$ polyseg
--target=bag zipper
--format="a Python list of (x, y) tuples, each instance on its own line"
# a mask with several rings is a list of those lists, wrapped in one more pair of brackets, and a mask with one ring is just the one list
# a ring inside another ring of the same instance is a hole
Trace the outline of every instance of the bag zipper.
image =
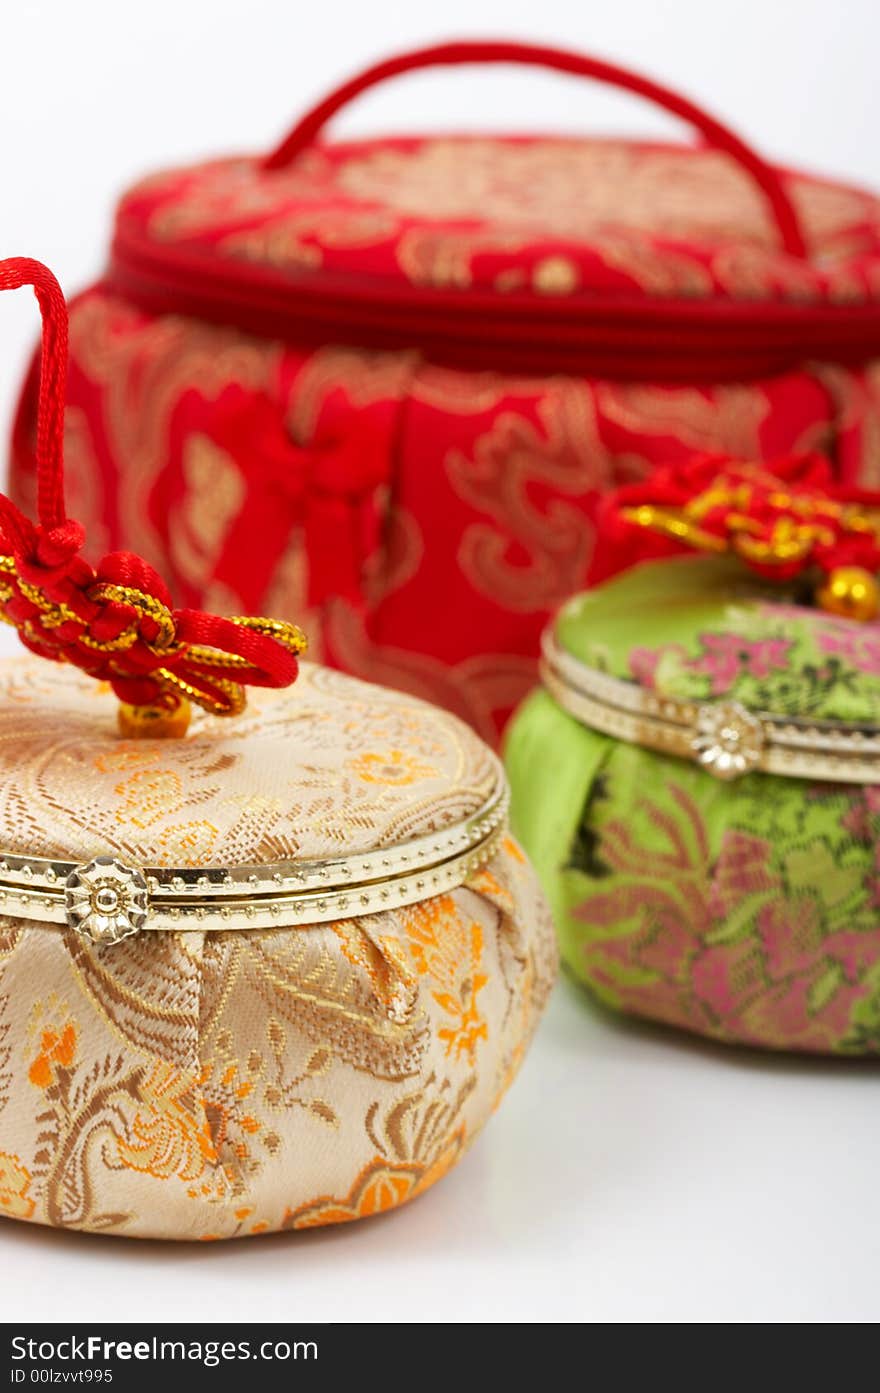
[(270, 269), (243, 263), (230, 267), (219, 260), (157, 245), (118, 229), (102, 287), (153, 313), (184, 315), (235, 326), (255, 334), (305, 344), (337, 342), (377, 349), (411, 350), (430, 360), (466, 367), (541, 374), (560, 373), (628, 379), (712, 381), (772, 375), (811, 360), (858, 364), (880, 354), (880, 305), (815, 305), (726, 301), (557, 298), (384, 284), (374, 279), (310, 274), (282, 277)]

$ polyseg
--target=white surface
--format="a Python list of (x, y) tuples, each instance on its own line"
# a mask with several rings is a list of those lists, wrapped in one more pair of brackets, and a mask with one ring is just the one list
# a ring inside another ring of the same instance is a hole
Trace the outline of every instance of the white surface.
[(392, 1215), (334, 1229), (208, 1245), (166, 1245), (60, 1233), (10, 1221), (0, 1223), (3, 1319), (113, 1320), (227, 1321), (701, 1321), (872, 1322), (880, 1318), (877, 1176), (880, 1134), (876, 1071), (870, 1064), (789, 1060), (701, 1045), (669, 1033), (620, 1022), (596, 1010), (581, 991), (565, 980), (557, 988), (537, 1041), (504, 1105), (457, 1169), (423, 1197)]
[[(2, 1309), (6, 1321), (146, 1317), (213, 1321), (273, 1319), (870, 1320), (880, 1319), (878, 1191), (880, 1132), (876, 1070), (870, 1066), (774, 1059), (715, 1049), (611, 1020), (562, 983), (519, 1082), (459, 1170), (410, 1208), (385, 1219), (320, 1233), (191, 1247), (81, 1238), (8, 1222), (0, 1226)], [(218, 151), (268, 147), (301, 107), (349, 72), (392, 49), (454, 35), (513, 35), (567, 43), (643, 68), (704, 102), (778, 159), (880, 184), (875, 95), (880, 9), (870, 0), (749, 0), (712, 4), (702, 0), (621, 0), (603, 7), (564, 0), (448, 0), (437, 10), (387, 0), (302, 7), (270, 0), (153, 0), (149, 6), (34, 1), (3, 16), (0, 254), (27, 253), (47, 259), (70, 291), (101, 268), (114, 193), (145, 169)], [(630, 99), (549, 76), (475, 73), (408, 78), (363, 101), (336, 126), (341, 131), (471, 125), (670, 132), (678, 128)], [(29, 296), (4, 296), (0, 302), (0, 431), (4, 425), (37, 315)]]

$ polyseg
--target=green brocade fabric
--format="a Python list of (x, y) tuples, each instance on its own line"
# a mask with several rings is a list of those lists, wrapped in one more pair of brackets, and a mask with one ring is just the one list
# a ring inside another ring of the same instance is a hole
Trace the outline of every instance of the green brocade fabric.
[(587, 666), (639, 683), (665, 697), (689, 701), (736, 700), (746, 707), (786, 716), (880, 725), (880, 624), (861, 624), (794, 603), (777, 586), (763, 585), (735, 560), (685, 556), (678, 559), (646, 563), (569, 602), (557, 617), (556, 636), (561, 647)]
[[(606, 1002), (623, 1010), (724, 1040), (791, 1050), (864, 1054), (880, 1053), (880, 785), (838, 785), (753, 772), (726, 784), (689, 761), (620, 742), (582, 726), (542, 690), (524, 703), (510, 729), (505, 753), (513, 792), (512, 829), (530, 853), (551, 902), (567, 966)], [(588, 664), (670, 696), (700, 701), (736, 699), (753, 710), (880, 725), (880, 625), (860, 625), (787, 603), (715, 558), (649, 563), (572, 602), (557, 620), (556, 637), (565, 651)]]

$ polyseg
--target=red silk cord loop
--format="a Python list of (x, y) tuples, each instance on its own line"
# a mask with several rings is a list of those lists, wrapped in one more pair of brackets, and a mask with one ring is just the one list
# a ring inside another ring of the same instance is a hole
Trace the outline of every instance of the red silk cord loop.
[(304, 115), (290, 133), (263, 162), (263, 169), (271, 171), (284, 167), (311, 145), (327, 123), (338, 111), (368, 89), (397, 76), (430, 67), (469, 64), (510, 64), (536, 66), (580, 76), (629, 91), (659, 106), (694, 127), (710, 146), (726, 153), (747, 171), (764, 195), (771, 210), (785, 251), (798, 258), (807, 257), (806, 243), (794, 208), (777, 171), (731, 130), (688, 99), (642, 75), (603, 60), (552, 47), (503, 41), (452, 42), (410, 51), (378, 63), (341, 85)]
[(0, 262), (0, 290), (32, 286), (40, 308), (43, 328), (42, 339), (36, 449), (38, 512), (41, 524), (50, 532), (68, 526), (65, 514), (62, 462), (68, 343), (68, 320), (65, 300), (58, 281), (47, 267), (30, 258), (14, 257)]
[(280, 688), (294, 682), (305, 640), (296, 627), (266, 619), (228, 619), (194, 610), (173, 610), (168, 590), (158, 573), (136, 553), (108, 553), (94, 569), (79, 554), (85, 539), (84, 529), (65, 514), (63, 443), (69, 321), (64, 296), (54, 275), (41, 263), (24, 257), (0, 260), (0, 290), (31, 286), (39, 303), (43, 322), (36, 448), (38, 521), (35, 525), (8, 497), (0, 496), (0, 617), (15, 625), (25, 645), (40, 656), (74, 664), (96, 678), (108, 682), (121, 700), (137, 705), (174, 709), (185, 696), (217, 714), (234, 714), (244, 706), (243, 684)]

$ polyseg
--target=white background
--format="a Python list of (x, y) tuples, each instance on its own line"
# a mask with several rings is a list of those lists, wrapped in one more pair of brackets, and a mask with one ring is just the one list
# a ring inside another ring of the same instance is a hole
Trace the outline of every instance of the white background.
[[(436, 1190), (399, 1214), (333, 1231), (194, 1248), (83, 1238), (6, 1222), (0, 1229), (0, 1279), (5, 1320), (168, 1319), (223, 1321), (268, 1319), (459, 1320), (875, 1320), (880, 1318), (880, 1112), (873, 1066), (776, 1059), (717, 1049), (609, 1019), (563, 982), (517, 1085), (468, 1158)], [(698, 99), (778, 160), (880, 185), (877, 86), (880, 10), (872, 0), (620, 0), (602, 6), (569, 0), (447, 0), (435, 9), (387, 0), (295, 4), (290, 0), (153, 0), (147, 5), (33, 0), (4, 11), (0, 76), (0, 254), (38, 255), (72, 291), (101, 268), (114, 195), (144, 170), (213, 153), (268, 148), (298, 111), (356, 68), (403, 46), (459, 36), (521, 37), (573, 45), (642, 69)], [(336, 124), (340, 132), (423, 128), (596, 129), (669, 135), (676, 125), (629, 98), (548, 74), (461, 72), (409, 77), (363, 100)], [(31, 297), (21, 294), (0, 301), (0, 429), (4, 429), (37, 320)]]

